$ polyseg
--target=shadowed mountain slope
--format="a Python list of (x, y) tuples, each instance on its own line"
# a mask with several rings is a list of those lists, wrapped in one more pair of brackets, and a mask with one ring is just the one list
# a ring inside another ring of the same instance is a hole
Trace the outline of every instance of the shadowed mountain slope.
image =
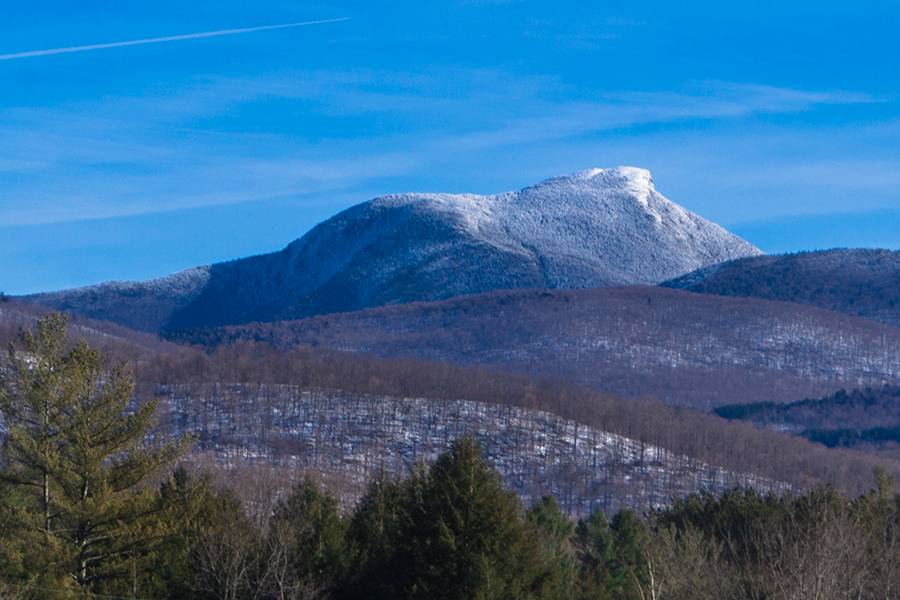
[(780, 300), (813, 305), (893, 325), (900, 326), (900, 252), (875, 249), (837, 249), (833, 250), (773, 256), (760, 256), (738, 259), (702, 269), (661, 284), (665, 286), (701, 293)]

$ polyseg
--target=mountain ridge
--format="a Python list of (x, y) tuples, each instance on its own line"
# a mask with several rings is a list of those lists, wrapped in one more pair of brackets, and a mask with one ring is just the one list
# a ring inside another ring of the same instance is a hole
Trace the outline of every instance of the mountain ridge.
[(425, 360), (477, 366), (498, 371), (557, 377), (625, 397), (650, 397), (671, 404), (708, 410), (718, 405), (766, 401), (786, 402), (827, 394), (838, 388), (895, 383), (900, 377), (900, 329), (832, 311), (794, 303), (699, 294), (654, 286), (638, 286), (571, 290), (520, 290), (489, 292), (437, 301), (378, 307), (355, 312), (320, 315), (301, 320), (223, 327), (184, 333), (175, 340), (216, 347), (242, 341), (264, 342), (280, 349), (307, 346), (390, 357), (414, 357)]
[(786, 301), (811, 305), (900, 327), (900, 251), (881, 249), (858, 249), (836, 248), (834, 249), (742, 258), (713, 265), (662, 283), (661, 286), (700, 293)]
[(760, 254), (759, 250), (741, 238), (675, 204), (656, 191), (649, 171), (630, 166), (607, 169), (591, 169), (549, 179), (518, 191), (484, 196), (472, 194), (399, 194), (378, 197), (338, 213), (280, 251), (191, 269), (149, 282), (114, 283), (29, 296), (27, 300), (148, 331), (160, 331), (298, 318), (406, 302), (438, 300), (460, 295), (501, 289), (538, 288), (575, 289), (616, 285), (653, 284), (722, 260)]

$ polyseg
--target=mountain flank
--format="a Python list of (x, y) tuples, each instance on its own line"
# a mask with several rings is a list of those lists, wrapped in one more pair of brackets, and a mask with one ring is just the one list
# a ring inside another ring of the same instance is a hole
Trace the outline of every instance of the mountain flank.
[(661, 284), (665, 286), (701, 293), (761, 298), (809, 304), (893, 325), (900, 326), (900, 252), (880, 249), (835, 249), (826, 251), (806, 252), (794, 254), (747, 257), (704, 268)]

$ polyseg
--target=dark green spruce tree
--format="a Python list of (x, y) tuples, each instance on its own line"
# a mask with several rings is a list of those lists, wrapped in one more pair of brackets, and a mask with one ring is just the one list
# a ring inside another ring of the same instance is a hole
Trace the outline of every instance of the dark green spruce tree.
[(345, 525), (340, 515), (338, 504), (335, 498), (323, 490), (312, 479), (304, 478), (293, 489), (289, 496), (276, 507), (269, 532), (269, 548), (276, 550), (274, 556), (283, 557), (285, 568), (282, 573), (271, 576), (273, 592), (278, 598), (323, 596), (332, 593), (339, 578), (343, 575), (345, 559)]
[(401, 534), (406, 522), (410, 505), (407, 494), (414, 486), (381, 472), (369, 484), (365, 493), (358, 503), (348, 523), (346, 541), (349, 562), (345, 577), (342, 582), (339, 598), (350, 600), (356, 598), (391, 598), (396, 592), (395, 582), (385, 577), (395, 562), (403, 542)]
[(539, 563), (535, 589), (537, 596), (544, 599), (567, 600), (576, 596), (577, 564), (574, 542), (574, 525), (571, 519), (563, 512), (558, 503), (552, 496), (545, 496), (530, 508), (526, 516), (526, 521), (537, 547)]
[(425, 477), (412, 477), (405, 495), (406, 513), (402, 529), (402, 546), (391, 573), (401, 586), (394, 597), (458, 600), (506, 600), (534, 598), (538, 567), (538, 559), (534, 541), (527, 535), (521, 503), (515, 494), (504, 489), (497, 473), (483, 458), (479, 445), (471, 438), (455, 441), (449, 452), (441, 455)]
[(597, 509), (587, 518), (579, 522), (576, 531), (576, 543), (579, 559), (579, 591), (576, 597), (586, 600), (604, 600), (614, 598), (612, 590), (621, 588), (621, 578), (615, 568), (616, 549), (615, 538), (609, 527), (609, 522), (602, 509)]

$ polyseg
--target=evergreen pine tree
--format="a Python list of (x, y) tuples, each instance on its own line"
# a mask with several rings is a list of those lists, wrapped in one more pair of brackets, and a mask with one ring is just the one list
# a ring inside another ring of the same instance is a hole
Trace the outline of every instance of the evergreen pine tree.
[(66, 357), (65, 339), (67, 323), (63, 316), (55, 314), (39, 321), (36, 332), (24, 331), (20, 332), (20, 348), (10, 345), (5, 363), (0, 369), (0, 409), (6, 430), (2, 451), (3, 462), (0, 477), (4, 485), (2, 511), (11, 539), (4, 553), (11, 557), (17, 557), (23, 572), (22, 582), (51, 587), (67, 584), (58, 556), (65, 549), (55, 532), (62, 527), (58, 505), (60, 490), (54, 475), (60, 470), (62, 449), (65, 444), (62, 413), (67, 405), (73, 403), (77, 390), (72, 377), (73, 369)]
[(613, 598), (613, 591), (622, 587), (621, 583), (615, 579), (615, 574), (613, 570), (615, 557), (615, 539), (609, 527), (608, 519), (602, 509), (597, 509), (587, 518), (579, 522), (576, 531), (576, 542), (580, 561), (579, 597), (584, 599), (601, 600)]
[(535, 539), (539, 560), (539, 573), (536, 583), (536, 594), (539, 598), (566, 600), (574, 597), (576, 582), (576, 561), (574, 549), (574, 525), (552, 496), (545, 496), (528, 511), (526, 520)]
[(284, 546), (292, 589), (317, 590), (331, 590), (343, 572), (346, 560), (345, 543), (345, 525), (340, 516), (336, 499), (322, 489), (311, 479), (305, 478), (295, 486), (290, 494), (276, 509), (271, 527), (270, 535), (279, 536), (281, 540), (273, 540), (273, 544)]
[(160, 497), (146, 482), (175, 460), (187, 445), (146, 440), (154, 424), (156, 402), (134, 403), (134, 380), (124, 365), (107, 370), (103, 356), (83, 342), (69, 349), (66, 338), (67, 324), (64, 316), (52, 315), (39, 320), (36, 333), (22, 333), (22, 350), (10, 349), (0, 388), (0, 411), (9, 431), (3, 447), (2, 479), (14, 489), (15, 500), (6, 507), (17, 529), (27, 535), (39, 534), (43, 539), (40, 547), (47, 561), (83, 590), (93, 589), (110, 579), (127, 576), (133, 569), (133, 561), (142, 556), (160, 537), (157, 516), (162, 508)]

